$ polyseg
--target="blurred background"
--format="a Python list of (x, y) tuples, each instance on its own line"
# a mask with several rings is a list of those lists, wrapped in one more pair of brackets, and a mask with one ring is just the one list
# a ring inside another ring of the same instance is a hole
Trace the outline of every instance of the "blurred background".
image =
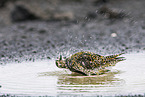
[(123, 52), (129, 52), (133, 50), (137, 51), (140, 50), (144, 50), (145, 42), (144, 44), (145, 38), (144, 40), (145, 32), (145, 24), (144, 20), (145, 16), (145, 12), (144, 5), (145, 1), (143, 0), (137, 1), (139, 0), (40, 0), (1, 0), (0, 3), (0, 49), (1, 63), (11, 61), (11, 60), (16, 61), (28, 60), (43, 59), (55, 57), (60, 53), (66, 56), (70, 56), (66, 52), (74, 53), (78, 51), (86, 50), (91, 51), (105, 55), (107, 54), (111, 54)]

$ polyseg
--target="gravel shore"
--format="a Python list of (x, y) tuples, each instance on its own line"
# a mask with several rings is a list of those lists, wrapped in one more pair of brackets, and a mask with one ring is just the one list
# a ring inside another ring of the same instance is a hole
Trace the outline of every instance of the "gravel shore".
[[(102, 55), (119, 53), (124, 52), (138, 51), (145, 50), (145, 20), (144, 22), (145, 15), (145, 11), (144, 7), (145, 1), (143, 0), (138, 1), (136, 0), (110, 0), (106, 2), (105, 0), (70, 0), (70, 3), (66, 0), (58, 1), (60, 0), (36, 0), (36, 2), (30, 0), (28, 5), (28, 0), (24, 0), (12, 2), (11, 0), (0, 10), (1, 15), (0, 18), (1, 23), (0, 24), (0, 63), (3, 64), (10, 62), (34, 61), (36, 60), (56, 58), (60, 54), (67, 56), (76, 52), (84, 50), (91, 51)], [(28, 10), (40, 18), (32, 21), (28, 20), (18, 22), (14, 22), (16, 21), (11, 22), (12, 19), (11, 14), (14, 10), (16, 5), (22, 5)], [(65, 53), (69, 52), (69, 54)]]

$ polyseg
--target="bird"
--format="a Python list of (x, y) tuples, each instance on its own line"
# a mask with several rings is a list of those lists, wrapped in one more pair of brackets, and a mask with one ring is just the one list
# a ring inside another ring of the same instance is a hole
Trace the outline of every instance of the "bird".
[(96, 75), (100, 75), (105, 73), (106, 72), (111, 71), (105, 68), (107, 67), (114, 66), (115, 66), (115, 64), (121, 61), (126, 60), (125, 57), (118, 57), (123, 54), (125, 53), (121, 53), (108, 56), (103, 56), (98, 54), (92, 53), (94, 52), (83, 51), (82, 52), (78, 52), (67, 58), (63, 58), (61, 54), (60, 57), (54, 62), (56, 62), (56, 66), (59, 68), (69, 69), (70, 71), (74, 72), (79, 73), (86, 76)]

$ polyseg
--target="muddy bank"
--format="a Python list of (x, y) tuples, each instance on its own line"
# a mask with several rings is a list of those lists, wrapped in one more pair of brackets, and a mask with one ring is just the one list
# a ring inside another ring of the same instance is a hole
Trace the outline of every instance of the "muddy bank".
[[(95, 21), (80, 22), (56, 22), (44, 22), (40, 21), (21, 23), (15, 24), (11, 26), (1, 29), (1, 38), (0, 42), (1, 46), (0, 47), (1, 63), (13, 60), (14, 61), (22, 61), (27, 60), (32, 61), (36, 59), (44, 59), (48, 58), (49, 59), (57, 56), (61, 53), (66, 52), (74, 53), (78, 51), (84, 50), (93, 51), (93, 52), (105, 55), (107, 54), (111, 54), (123, 52), (137, 51), (144, 50), (145, 48), (145, 42), (144, 44), (145, 38), (145, 30), (140, 26), (143, 26), (142, 22), (134, 23), (136, 22), (130, 22), (118, 21), (113, 23), (107, 20), (104, 23), (104, 20), (102, 21), (95, 20)], [(65, 56), (68, 54), (62, 54)]]
[[(37, 2), (33, 3), (33, 0), (26, 6), (28, 0), (22, 1), (16, 1), (12, 3), (7, 3), (0, 11), (0, 13), (4, 13), (0, 18), (1, 22), (0, 31), (0, 57), (1, 64), (12, 61), (19, 62), (26, 60), (27, 61), (35, 61), (35, 59), (43, 59), (57, 57), (60, 53), (65, 56), (69, 56), (63, 52), (75, 53), (75, 52), (83, 50), (88, 50), (97, 53), (105, 55), (107, 54), (111, 54), (123, 52), (138, 51), (145, 49), (145, 42), (144, 44), (145, 38), (145, 25), (144, 18), (145, 18), (143, 5), (145, 1), (143, 0), (139, 1), (133, 0), (127, 0), (129, 1), (124, 0), (120, 1), (110, 0), (108, 2), (96, 0), (92, 0), (88, 1), (87, 0), (81, 1), (73, 0), (70, 2), (65, 1), (67, 0), (62, 0), (61, 2), (57, 0), (53, 1), (45, 1), (37, 3)], [(42, 18), (34, 21), (30, 21), (12, 22), (11, 20), (10, 13), (14, 10), (6, 11), (11, 8), (13, 9), (16, 5), (20, 5), (20, 4), (24, 6), (33, 13)], [(43, 11), (41, 7), (45, 3), (51, 6), (44, 6)], [(67, 12), (72, 14), (70, 15), (66, 15)], [(49, 9), (49, 13), (47, 13), (46, 9)], [(40, 10), (35, 11), (36, 7)], [(5, 15), (9, 15), (9, 17), (5, 17)], [(64, 17), (68, 17), (67, 21)], [(46, 14), (40, 14), (44, 12)]]

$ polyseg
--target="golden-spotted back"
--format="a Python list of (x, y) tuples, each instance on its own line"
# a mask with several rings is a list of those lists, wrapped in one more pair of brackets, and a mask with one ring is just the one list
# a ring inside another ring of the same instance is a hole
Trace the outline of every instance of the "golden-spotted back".
[[(105, 68), (109, 66), (114, 66), (117, 62), (125, 60), (124, 57), (117, 57), (119, 56), (123, 54), (123, 53), (115, 55), (108, 56), (104, 57), (106, 56), (101, 56), (101, 55), (90, 52), (79, 52), (75, 54), (68, 58), (64, 61), (63, 60), (63, 68), (65, 67), (71, 71), (80, 73), (86, 75), (92, 75), (101, 74), (102, 72), (103, 70), (103, 72), (107, 70)], [(61, 59), (59, 63), (61, 63), (62, 61)], [(57, 61), (58, 63), (58, 60)]]

